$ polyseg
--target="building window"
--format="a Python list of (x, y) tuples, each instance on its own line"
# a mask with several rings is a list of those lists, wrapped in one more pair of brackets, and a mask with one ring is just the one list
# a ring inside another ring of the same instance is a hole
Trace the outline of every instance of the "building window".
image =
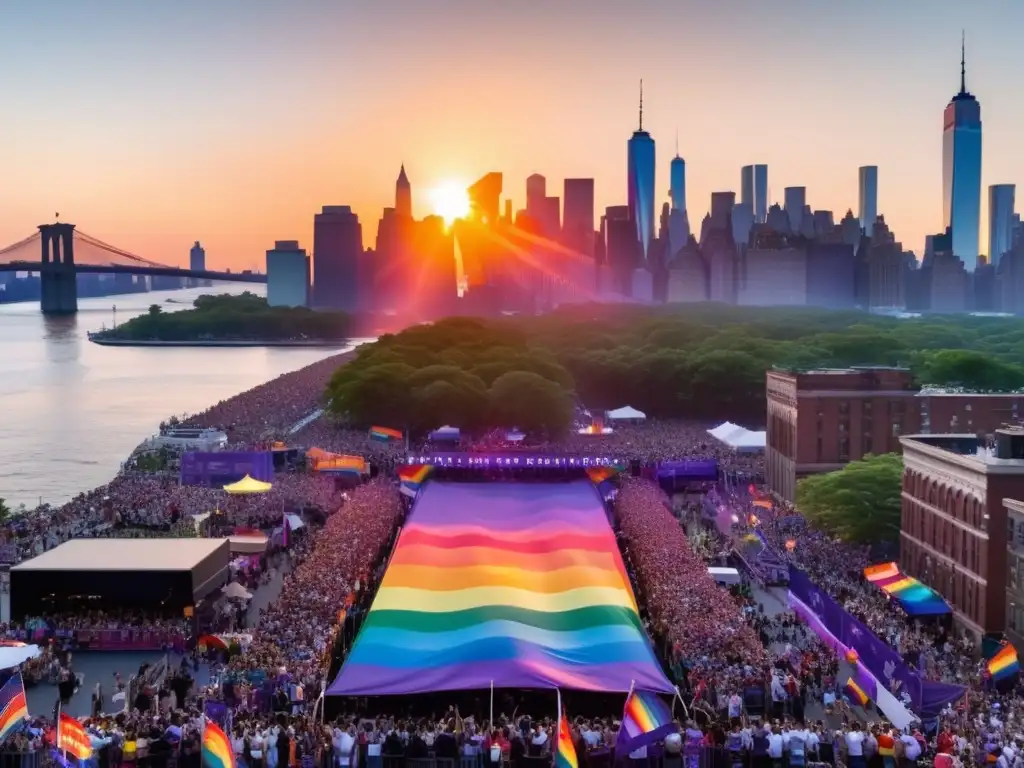
[(892, 422), (891, 428), (892, 432), (892, 437), (898, 438), (901, 433), (901, 427), (900, 423), (896, 422)]
[(1016, 522), (1014, 518), (1008, 515), (1007, 520), (1007, 541), (1013, 544), (1018, 544), (1016, 537)]
[(849, 438), (845, 433), (841, 433), (839, 438), (838, 451), (839, 455), (838, 458), (840, 462), (849, 462)]
[(1015, 520), (1011, 520), (1010, 526), (1016, 525), (1016, 536), (1014, 540), (1018, 546), (1024, 547), (1024, 523), (1019, 523)]
[(850, 411), (850, 405), (849, 401), (844, 401), (839, 402), (839, 413), (844, 416), (848, 416)]

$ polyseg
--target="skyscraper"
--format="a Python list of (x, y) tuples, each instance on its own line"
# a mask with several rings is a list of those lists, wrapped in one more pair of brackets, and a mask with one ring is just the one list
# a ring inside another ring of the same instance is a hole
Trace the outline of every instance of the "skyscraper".
[(686, 169), (685, 160), (679, 155), (677, 139), (676, 153), (670, 164), (670, 188), (671, 210), (685, 212), (687, 208), (686, 203)]
[(859, 207), (858, 214), (861, 228), (867, 236), (871, 237), (873, 226), (877, 216), (878, 170), (877, 166), (861, 166), (859, 170)]
[(1014, 209), (1015, 205), (1015, 185), (1011, 184), (989, 185), (989, 218), (988, 259), (990, 264), (997, 267), (1002, 256), (1012, 248), (1015, 225)]
[(546, 196), (546, 179), (543, 175), (535, 173), (526, 178), (526, 212), (532, 216), (543, 207), (543, 201)]
[(740, 206), (748, 206), (753, 214), (753, 222), (758, 223), (764, 223), (766, 219), (768, 206), (767, 197), (767, 165), (758, 164), (743, 166), (741, 170), (741, 187)]
[(563, 243), (577, 252), (590, 256), (594, 256), (594, 216), (595, 212), (594, 179), (590, 178), (564, 179), (563, 221), (562, 225)]
[(791, 230), (795, 233), (800, 231), (803, 219), (804, 211), (806, 204), (806, 187), (786, 187), (784, 190), (784, 208), (790, 223)]
[(396, 182), (395, 207), (396, 215), (403, 218), (412, 218), (411, 186), (404, 168), (404, 164), (402, 164), (399, 177)]
[(643, 130), (643, 91), (641, 80), (639, 115), (639, 126), (628, 141), (627, 163), (628, 207), (631, 219), (634, 223), (643, 261), (647, 260), (650, 244), (654, 236), (654, 197), (656, 168), (655, 163), (655, 143), (650, 134)]
[(314, 295), (315, 307), (327, 309), (338, 309), (350, 312), (363, 310), (370, 302), (372, 286), (368, 285), (366, 280), (361, 227), (358, 217), (349, 206), (328, 206), (322, 207), (322, 212), (314, 216)]
[(196, 241), (190, 251), (189, 268), (193, 271), (205, 271), (206, 267), (205, 262), (205, 250), (201, 245), (199, 241)]
[(310, 272), (309, 259), (304, 248), (300, 248), (298, 241), (276, 241), (274, 248), (266, 251), (267, 302), (268, 306), (297, 307), (308, 307)]
[(764, 164), (754, 165), (754, 195), (755, 199), (753, 208), (754, 212), (754, 222), (763, 224), (766, 220), (768, 207), (768, 166)]
[(953, 254), (962, 260), (967, 271), (973, 271), (978, 262), (979, 247), (982, 145), (982, 128), (980, 104), (974, 96), (966, 90), (965, 61), (965, 50), (962, 42), (960, 90), (945, 108), (943, 132), (943, 222), (951, 230)]

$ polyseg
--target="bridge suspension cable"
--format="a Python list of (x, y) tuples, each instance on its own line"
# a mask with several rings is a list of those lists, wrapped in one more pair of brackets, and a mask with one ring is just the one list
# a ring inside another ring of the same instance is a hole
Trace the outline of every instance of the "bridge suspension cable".
[(0, 256), (2, 256), (25, 246), (34, 241), (38, 240), (40, 236), (38, 232), (36, 232), (31, 235), (15, 243), (0, 249)]
[[(106, 251), (112, 254), (129, 260), (142, 265), (161, 268), (172, 268), (167, 265), (148, 260), (100, 240), (85, 233), (80, 230), (75, 230), (75, 236), (88, 244)], [(0, 250), (0, 254), (4, 253)]]

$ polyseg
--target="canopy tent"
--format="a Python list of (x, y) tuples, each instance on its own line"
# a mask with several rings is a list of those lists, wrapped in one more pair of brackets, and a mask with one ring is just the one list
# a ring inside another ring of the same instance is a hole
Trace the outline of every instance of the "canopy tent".
[(445, 425), (429, 433), (429, 440), (434, 441), (458, 441), (461, 436), (460, 430), (456, 427)]
[(752, 431), (727, 421), (706, 432), (720, 442), (737, 451), (744, 452), (763, 450), (766, 446), (766, 431)]
[(232, 582), (222, 588), (222, 592), (226, 597), (234, 599), (251, 599), (253, 594), (244, 588), (244, 586), (237, 582)]
[(8, 669), (17, 667), (23, 663), (40, 655), (41, 651), (38, 645), (31, 645), (22, 643), (0, 646), (0, 669)]
[(646, 414), (628, 405), (607, 412), (606, 417), (614, 421), (642, 420), (646, 419)]
[(944, 615), (951, 612), (949, 605), (933, 590), (912, 577), (905, 575), (894, 561), (884, 564), (866, 567), (864, 571), (865, 578), (899, 603), (908, 616), (937, 615)]
[(517, 429), (513, 429), (506, 434), (505, 438), (507, 442), (512, 442), (517, 443), (523, 441), (527, 435)]
[(264, 552), (267, 548), (268, 544), (268, 537), (260, 531), (250, 531), (236, 533), (228, 537), (230, 553), (253, 554)]
[(259, 481), (246, 474), (242, 479), (234, 483), (223, 486), (223, 490), (230, 494), (256, 494), (265, 493), (271, 490), (272, 484), (268, 482)]

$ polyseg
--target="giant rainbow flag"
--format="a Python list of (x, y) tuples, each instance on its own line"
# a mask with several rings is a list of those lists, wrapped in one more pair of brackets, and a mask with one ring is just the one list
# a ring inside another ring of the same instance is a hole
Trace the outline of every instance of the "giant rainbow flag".
[(402, 531), (373, 604), (340, 673), (328, 690), (328, 695), (381, 695), (495, 687), (572, 689), (627, 692), (634, 680), (637, 688), (667, 692), (673, 690), (653, 654), (638, 615), (635, 599), (604, 510), (589, 481), (554, 484), (430, 482), (424, 486)]
[(941, 615), (950, 613), (950, 608), (943, 598), (933, 590), (914, 578), (904, 574), (894, 562), (866, 567), (864, 571), (865, 578), (883, 591), (890, 597), (898, 602), (905, 612), (910, 616), (929, 615)]

